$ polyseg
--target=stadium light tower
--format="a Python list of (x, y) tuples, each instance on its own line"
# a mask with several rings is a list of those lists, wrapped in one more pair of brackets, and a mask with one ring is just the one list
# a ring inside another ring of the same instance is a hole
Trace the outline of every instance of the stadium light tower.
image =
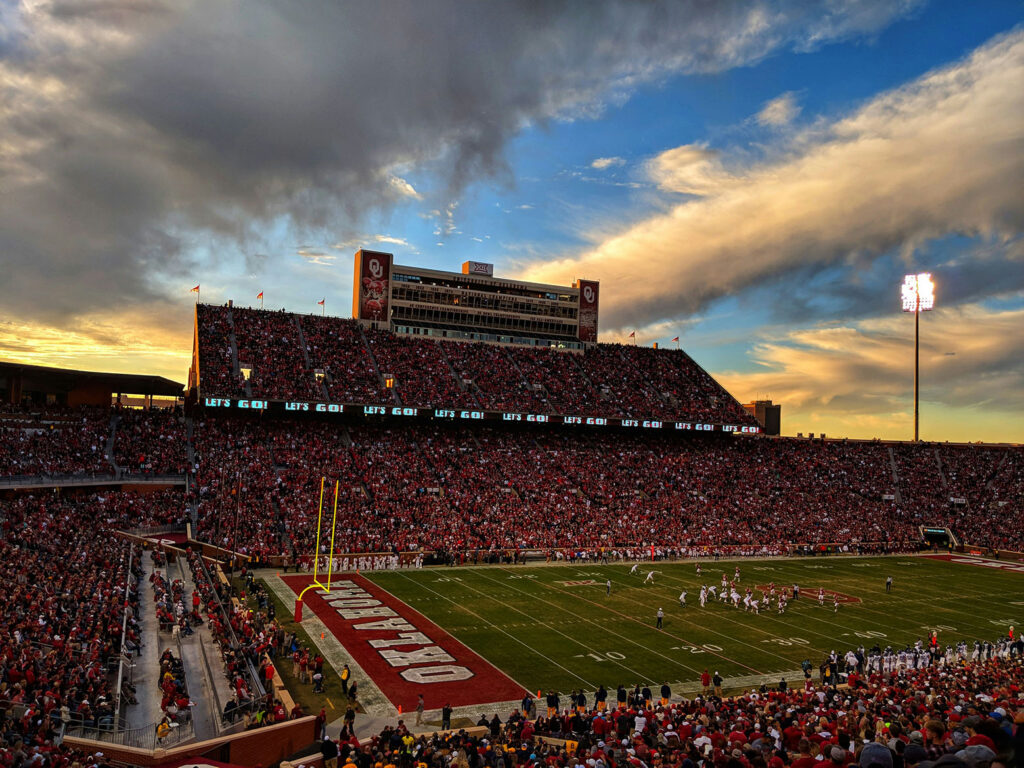
[(914, 378), (914, 441), (919, 442), (919, 320), (921, 312), (932, 310), (934, 306), (934, 286), (930, 273), (920, 273), (915, 275), (906, 275), (902, 287), (902, 311), (907, 312), (913, 312), (915, 316), (915, 355)]

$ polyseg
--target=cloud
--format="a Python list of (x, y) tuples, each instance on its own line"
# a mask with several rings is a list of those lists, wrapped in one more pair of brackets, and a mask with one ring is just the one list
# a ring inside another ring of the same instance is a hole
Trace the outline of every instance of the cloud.
[(184, 383), (191, 351), (180, 344), (180, 336), (188, 334), (192, 318), (183, 312), (166, 312), (162, 324), (152, 325), (145, 312), (117, 315), (104, 312), (81, 317), (73, 331), (50, 325), (0, 319), (0, 360), (37, 365), (70, 367), (108, 372), (136, 373), (142, 370)]
[[(803, 280), (847, 264), (863, 270), (892, 249), (908, 254), (936, 239), (952, 235), (981, 236), (998, 243), (1024, 232), (1024, 198), (1019, 191), (1024, 172), (1024, 89), (1024, 31), (1018, 30), (989, 42), (963, 60), (875, 98), (844, 118), (803, 131), (768, 148), (763, 161), (725, 172), (723, 159), (694, 144), (670, 150), (651, 160), (652, 176), (667, 190), (701, 195), (641, 220), (576, 256), (530, 265), (521, 271), (524, 278), (559, 284), (579, 275), (615, 281), (614, 289), (602, 292), (602, 329), (641, 328), (653, 322), (694, 314), (718, 299), (774, 282), (782, 291), (800, 291), (800, 286), (786, 279), (799, 275)], [(992, 293), (1003, 290), (993, 271), (987, 286)]]
[(799, 115), (801, 108), (796, 102), (796, 95), (792, 92), (787, 92), (767, 102), (754, 118), (762, 126), (778, 127), (788, 125)]
[(296, 7), (270, 2), (123, 0), (24, 0), (0, 5), (0, 192), (0, 252), (5, 260), (0, 303), (9, 314), (62, 322), (105, 306), (144, 306), (161, 295), (164, 283), (184, 279), (203, 259), (230, 275), (232, 253), (266, 252), (263, 232), (342, 233), (342, 240), (361, 229), (365, 217), (422, 195), (391, 168), (428, 178), (441, 209), (475, 179), (510, 179), (503, 153), (507, 142), (525, 127), (556, 119), (585, 119), (601, 113), (604, 103), (621, 102), (637, 85), (677, 73), (709, 73), (749, 64), (782, 49), (807, 50), (831, 41), (875, 33), (919, 3), (848, 0), (831, 4), (827, 12), (803, 2), (771, 10), (743, 2), (656, 2), (639, 5), (621, 0), (593, 0), (560, 4), (521, 2), (478, 4), (469, 8), (456, 0), (399, 0), (386, 4), (315, 2)]
[(333, 266), (337, 259), (337, 254), (328, 254), (318, 249), (307, 246), (302, 246), (297, 249), (296, 253), (308, 263), (319, 266)]
[(377, 234), (373, 238), (373, 240), (378, 243), (383, 243), (406, 246), (407, 247), (412, 247), (406, 239), (390, 236)]
[(720, 193), (728, 186), (735, 184), (737, 179), (729, 174), (723, 167), (719, 153), (701, 144), (690, 144), (664, 151), (651, 160), (647, 165), (649, 177), (663, 190), (698, 196)]
[(388, 177), (388, 183), (399, 195), (412, 198), (417, 200), (422, 199), (422, 195), (416, 191), (410, 183), (404, 179), (394, 176)]
[[(787, 433), (821, 431), (855, 437), (907, 437), (912, 420), (914, 330), (912, 315), (898, 315), (850, 324), (837, 324), (795, 330), (755, 344), (752, 356), (761, 370), (749, 373), (719, 372), (715, 377), (742, 401), (765, 396), (783, 404)], [(976, 304), (936, 309), (922, 317), (921, 346), (921, 403), (933, 413), (928, 439), (976, 439), (978, 414), (993, 410), (1002, 414), (1024, 412), (1024, 336), (1019, 331), (1024, 325), (1024, 309), (993, 311)], [(990, 439), (1020, 439), (1019, 431), (1007, 424), (993, 426)], [(965, 423), (962, 432), (955, 426), (958, 414)]]
[(618, 157), (601, 157), (594, 160), (589, 166), (598, 170), (604, 170), (613, 167), (620, 167), (625, 165), (625, 159)]

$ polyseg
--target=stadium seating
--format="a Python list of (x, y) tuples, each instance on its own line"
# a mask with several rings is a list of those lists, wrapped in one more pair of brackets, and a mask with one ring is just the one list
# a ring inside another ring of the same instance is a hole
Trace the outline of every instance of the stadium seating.
[(111, 413), (109, 409), (88, 407), (66, 408), (26, 406), (17, 408), (7, 407), (0, 415), (0, 477), (36, 476), (99, 475), (113, 475), (113, 469), (106, 457), (106, 449), (111, 431)]
[(184, 474), (188, 471), (187, 450), (187, 435), (182, 415), (177, 409), (155, 409), (151, 411), (125, 409), (120, 411), (115, 433), (114, 452), (115, 462), (123, 472), (134, 474)]
[[(339, 480), (336, 545), (339, 551), (364, 552), (417, 549), (463, 554), (475, 550), (611, 548), (622, 552), (654, 540), (669, 553), (706, 552), (733, 546), (750, 553), (804, 545), (882, 542), (900, 550), (916, 548), (922, 525), (941, 525), (982, 544), (989, 542), (1013, 548), (1024, 544), (1021, 527), (1003, 526), (1001, 519), (1021, 519), (1020, 497), (1000, 507), (989, 498), (1003, 486), (983, 482), (989, 470), (969, 481), (971, 516), (956, 502), (897, 500), (888, 443), (713, 437), (683, 441), (647, 435), (432, 426), (391, 427), (263, 420), (260, 424), (207, 419), (197, 428), (197, 446), (215, 469), (200, 468), (202, 506), (199, 532), (226, 547), (237, 524), (239, 546), (262, 555), (309, 555), (313, 550), (321, 476), (328, 479), (325, 510), (333, 511), (333, 481)], [(924, 487), (937, 454), (951, 453), (948, 468), (967, 466), (962, 448), (895, 445), (901, 489)], [(992, 449), (980, 466), (1019, 472), (1017, 450)], [(244, 501), (238, 505), (219, 479), (241, 471)]]
[[(138, 549), (129, 571), (129, 542), (112, 536), (104, 513), (95, 514), (93, 505), (51, 495), (43, 497), (21, 497), (15, 500), (0, 500), (4, 531), (0, 543), (0, 613), (6, 629), (0, 640), (0, 656), (3, 660), (5, 688), (3, 698), (7, 703), (37, 705), (47, 720), (60, 717), (64, 706), (70, 719), (92, 726), (109, 724), (112, 714), (113, 691), (107, 671), (108, 661), (117, 659), (122, 645), (122, 618), (129, 609), (129, 634), (124, 639), (127, 648), (137, 648), (140, 640), (136, 620), (139, 603), (137, 584), (141, 574)], [(32, 730), (36, 733), (48, 727), (38, 723)]]
[(697, 766), (735, 768), (831, 767), (910, 766), (936, 763), (953, 768), (983, 768), (989, 764), (1010, 766), (1022, 747), (1024, 666), (1019, 655), (910, 670), (899, 674), (873, 674), (841, 689), (815, 687), (816, 681), (790, 681), (787, 687), (773, 684), (725, 698), (713, 695), (683, 698), (673, 695), (664, 706), (659, 700), (660, 686), (652, 685), (652, 699), (643, 698), (641, 687), (628, 690), (620, 710), (615, 687), (607, 691), (607, 710), (600, 711), (590, 691), (579, 704), (564, 692), (557, 697), (555, 716), (536, 716), (546, 702), (524, 700), (524, 708), (479, 717), (480, 729), (413, 735), (403, 721), (359, 742), (345, 729), (339, 739), (342, 760), (355, 760), (360, 751), (372, 759), (387, 761), (394, 752), (416, 753), (423, 768), (462, 764), (468, 756), (501, 755), (513, 765), (540, 765), (570, 768), (614, 766)]
[[(406, 406), (476, 408), (534, 413), (567, 413), (590, 416), (693, 420), (752, 425), (757, 422), (683, 351), (598, 343), (581, 354), (549, 349), (509, 347), (398, 336), (387, 331), (361, 330), (353, 320), (200, 305), (199, 322), (200, 389), (205, 396), (238, 395), (245, 389), (231, 373), (229, 314), (234, 325), (238, 360), (253, 366), (249, 384), (253, 396), (275, 399), (323, 400), (323, 391), (316, 382), (314, 371), (324, 371), (327, 394), (336, 401), (372, 404), (395, 403), (391, 392), (384, 388), (383, 375), (394, 375), (398, 400)], [(298, 330), (306, 342), (303, 350)]]
[(245, 394), (244, 379), (235, 371), (232, 353), (231, 330), (228, 318), (229, 308), (198, 304), (196, 309), (197, 313), (197, 331), (200, 385), (205, 393), (233, 396)]
[(322, 394), (316, 382), (313, 369), (307, 365), (299, 339), (300, 330), (297, 316), (280, 312), (235, 308), (232, 310), (239, 365), (251, 365), (249, 384), (254, 397), (278, 398), (322, 399)]

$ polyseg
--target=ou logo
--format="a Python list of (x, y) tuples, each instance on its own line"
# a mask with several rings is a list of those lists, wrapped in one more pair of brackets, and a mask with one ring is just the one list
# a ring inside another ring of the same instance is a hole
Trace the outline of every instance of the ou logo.
[(369, 262), (369, 270), (372, 276), (377, 279), (381, 278), (384, 272), (384, 268), (379, 260), (373, 257)]
[(595, 293), (593, 287), (589, 286), (585, 286), (583, 290), (584, 297), (586, 302), (592, 304), (595, 299)]

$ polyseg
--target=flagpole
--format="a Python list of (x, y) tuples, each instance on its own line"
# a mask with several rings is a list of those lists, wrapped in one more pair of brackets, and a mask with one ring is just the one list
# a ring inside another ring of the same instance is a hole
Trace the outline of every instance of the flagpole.
[(260, 295), (261, 307), (261, 311), (263, 310), (264, 306), (263, 292), (262, 294), (262, 291)]
[(321, 303), (322, 309), (322, 316), (325, 316), (325, 297), (324, 299)]

